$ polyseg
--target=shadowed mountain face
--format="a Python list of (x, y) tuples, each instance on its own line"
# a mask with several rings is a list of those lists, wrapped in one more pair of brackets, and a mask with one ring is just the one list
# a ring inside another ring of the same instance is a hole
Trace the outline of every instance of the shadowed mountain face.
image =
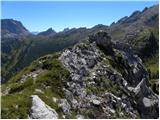
[(18, 21), (11, 19), (2, 19), (1, 22), (2, 38), (11, 38), (15, 37), (26, 36), (30, 34), (30, 32), (24, 27), (20, 21)]
[[(158, 9), (159, 5), (156, 5), (149, 8), (146, 8), (142, 11), (138, 11), (134, 12), (131, 16), (122, 18), (117, 23), (113, 23), (109, 26), (101, 25), (101, 24), (89, 29), (85, 28), (71, 29), (66, 29), (65, 31), (57, 33), (56, 34), (54, 30), (50, 29), (46, 31), (42, 32), (37, 35), (30, 35), (29, 31), (19, 22), (11, 19), (6, 19), (2, 20), (2, 54), (2, 78), (5, 78), (4, 81), (7, 80), (18, 71), (19, 71), (23, 68), (28, 65), (34, 60), (42, 56), (56, 51), (60, 51), (65, 48), (72, 46), (80, 42), (87, 40), (88, 36), (97, 32), (101, 30), (108, 32), (111, 37), (113, 41), (119, 41), (123, 43), (127, 43), (130, 44), (134, 51), (134, 53), (138, 54), (142, 59), (154, 57), (158, 50), (158, 44), (159, 36), (158, 38), (159, 31), (158, 27), (159, 23), (159, 13)], [(18, 37), (22, 35), (24, 37)], [(156, 60), (154, 63), (158, 63)], [(146, 50), (148, 51), (146, 55)]]
[(141, 11), (135, 11), (131, 16), (127, 17), (125, 17), (121, 19), (116, 23), (112, 23), (110, 27), (110, 33), (113, 39), (118, 41), (122, 41), (126, 43), (129, 43), (135, 50), (136, 54), (140, 55), (141, 49), (144, 49), (149, 40), (148, 39), (150, 35), (151, 32), (154, 33), (155, 36), (157, 40), (156, 41), (158, 45), (158, 41), (159, 37), (158, 38), (159, 30), (158, 26), (159, 24), (159, 5), (156, 5), (149, 8), (145, 8), (144, 10), (140, 12)]

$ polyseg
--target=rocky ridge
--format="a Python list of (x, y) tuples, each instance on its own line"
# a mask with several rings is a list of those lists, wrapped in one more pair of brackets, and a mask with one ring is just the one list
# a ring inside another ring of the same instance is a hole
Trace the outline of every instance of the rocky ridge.
[[(115, 118), (119, 117), (121, 118), (125, 117), (134, 118), (158, 118), (158, 97), (152, 92), (148, 86), (148, 74), (139, 57), (133, 54), (130, 46), (125, 44), (117, 43), (112, 42), (110, 38), (107, 33), (101, 31), (96, 34), (92, 36), (90, 36), (88, 44), (80, 44), (70, 49), (65, 50), (59, 59), (60, 59), (62, 63), (71, 73), (70, 78), (66, 82), (66, 86), (64, 89), (66, 97), (73, 109), (78, 109), (79, 113), (88, 118)], [(112, 88), (119, 91), (109, 90), (111, 86), (116, 88)], [(90, 114), (84, 115), (87, 111)], [(107, 64), (103, 61), (109, 61)], [(64, 112), (64, 114), (68, 114), (68, 112)]]

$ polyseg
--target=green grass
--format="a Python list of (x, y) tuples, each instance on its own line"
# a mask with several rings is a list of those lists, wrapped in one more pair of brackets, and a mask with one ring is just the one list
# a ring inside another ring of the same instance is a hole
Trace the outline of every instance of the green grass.
[(69, 71), (66, 70), (57, 59), (55, 59), (51, 61), (49, 60), (44, 63), (45, 67), (49, 70), (47, 72), (41, 75), (37, 78), (36, 83), (39, 84), (37, 85), (42, 87), (49, 86), (50, 86), (53, 92), (62, 97), (64, 96), (62, 89), (63, 85), (64, 85), (64, 81), (63, 80), (67, 79), (69, 76)]
[(159, 68), (159, 61), (158, 54), (155, 55), (149, 58), (144, 60), (144, 63), (148, 71), (150, 71), (150, 75), (151, 73), (150, 78), (152, 79), (156, 79), (157, 78), (158, 80)]
[(152, 79), (148, 82), (150, 83), (150, 88), (151, 86), (152, 91), (158, 95), (159, 93), (159, 79)]
[(115, 94), (117, 96), (121, 97), (122, 93), (123, 93), (118, 85), (113, 83), (112, 80), (108, 79), (103, 76), (104, 77), (101, 77), (95, 81), (97, 84), (96, 86), (91, 85), (87, 86), (86, 91), (88, 94), (91, 93), (97, 94), (98, 95), (102, 94), (106, 92), (109, 92)]
[(150, 86), (153, 92), (157, 94), (159, 94), (159, 56), (160, 55), (156, 54), (155, 55), (149, 58), (145, 59), (144, 58), (144, 63), (146, 67), (149, 74), (149, 77), (150, 81), (149, 79)]
[[(20, 118), (24, 119), (22, 118), (27, 118), (29, 110), (29, 109), (31, 105), (29, 98), (32, 93), (33, 88), (32, 90), (31, 88), (21, 94), (18, 93), (10, 95), (4, 96), (2, 96), (1, 101), (1, 107), (2, 105), (1, 111), (2, 119), (12, 119), (10, 118), (15, 119)], [(15, 107), (18, 106), (18, 108)]]

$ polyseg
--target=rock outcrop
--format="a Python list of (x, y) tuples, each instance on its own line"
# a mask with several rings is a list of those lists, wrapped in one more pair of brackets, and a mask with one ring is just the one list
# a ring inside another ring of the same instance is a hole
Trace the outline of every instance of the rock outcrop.
[(82, 43), (70, 49), (65, 50), (59, 58), (64, 66), (69, 70), (71, 74), (69, 79), (65, 81), (66, 85), (63, 91), (68, 91), (66, 95), (67, 100), (71, 106), (75, 106), (73, 100), (76, 100), (76, 107), (72, 107), (72, 109), (78, 111), (77, 115), (79, 114), (86, 118), (158, 118), (158, 107), (159, 109), (158, 101), (158, 97), (149, 89), (148, 82), (148, 74), (145, 67), (143, 65), (141, 60), (138, 56), (134, 55), (130, 46), (126, 44), (112, 42), (110, 36), (106, 33), (101, 31), (96, 34), (90, 37), (88, 43)]
[(37, 95), (33, 95), (31, 96), (32, 106), (30, 112), (29, 118), (34, 119), (57, 119), (58, 117), (58, 115), (56, 111), (49, 106), (44, 103)]

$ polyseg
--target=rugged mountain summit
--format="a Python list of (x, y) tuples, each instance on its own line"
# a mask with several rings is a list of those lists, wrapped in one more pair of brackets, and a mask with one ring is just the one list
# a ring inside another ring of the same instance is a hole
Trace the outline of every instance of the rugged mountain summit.
[(9, 38), (20, 37), (24, 36), (22, 37), (29, 35), (30, 33), (22, 24), (20, 21), (12, 20), (14, 19), (2, 19), (1, 22), (1, 30), (2, 34), (1, 32), (2, 38)]
[[(23, 118), (34, 114), (34, 116), (43, 115), (39, 118), (47, 118), (43, 114), (60, 118), (159, 118), (159, 112), (158, 97), (149, 87), (149, 81), (148, 83), (149, 76), (140, 58), (134, 54), (130, 45), (117, 42), (113, 42), (110, 36), (105, 32), (102, 31), (90, 36), (86, 42), (78, 44), (71, 48), (64, 50), (62, 54), (48, 55), (41, 58), (36, 61), (30, 66), (16, 76), (2, 87), (2, 118), (8, 118), (7, 114), (10, 114), (12, 107), (12, 118)], [(30, 96), (35, 95), (35, 99), (38, 101), (36, 106), (41, 106), (42, 102), (45, 110), (35, 110), (34, 100), (30, 101)], [(16, 97), (20, 98), (17, 100), (13, 99)], [(52, 109), (53, 110), (49, 112), (48, 109)], [(14, 100), (9, 103), (10, 99)], [(42, 111), (44, 113), (38, 113)], [(23, 111), (16, 111), (21, 110)]]
[(71, 29), (67, 28), (63, 28), (65, 29), (61, 32), (67, 32)]
[(51, 28), (47, 29), (46, 31), (38, 33), (38, 35), (45, 36), (55, 35), (57, 33)]

